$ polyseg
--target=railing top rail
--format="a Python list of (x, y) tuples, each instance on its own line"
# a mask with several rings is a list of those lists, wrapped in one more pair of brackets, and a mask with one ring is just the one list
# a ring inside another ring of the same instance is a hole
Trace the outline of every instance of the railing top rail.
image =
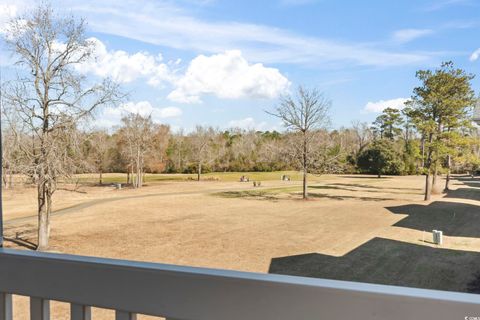
[(0, 249), (0, 292), (11, 293), (127, 311), (187, 320), (244, 319), (343, 319), (347, 318), (364, 319), (463, 319), (467, 316), (480, 316), (480, 295), (341, 281), (190, 267), (60, 254)]

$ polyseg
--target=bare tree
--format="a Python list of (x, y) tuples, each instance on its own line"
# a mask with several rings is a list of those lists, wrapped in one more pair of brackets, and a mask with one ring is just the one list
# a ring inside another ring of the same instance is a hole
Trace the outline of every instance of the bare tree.
[(146, 154), (146, 158), (145, 162), (146, 168), (150, 172), (160, 172), (164, 171), (166, 165), (167, 159), (167, 152), (168, 144), (170, 137), (170, 127), (167, 125), (159, 124), (155, 124), (153, 128), (151, 144), (151, 151)]
[(174, 172), (178, 172), (182, 173), (185, 171), (186, 165), (188, 158), (188, 153), (189, 151), (186, 137), (183, 131), (178, 132), (170, 137), (169, 144), (167, 152), (170, 163), (170, 170)]
[(215, 135), (215, 131), (213, 128), (209, 127), (196, 126), (195, 131), (189, 135), (189, 142), (191, 150), (191, 156), (197, 167), (197, 180), (200, 181), (202, 172), (202, 166), (211, 162), (214, 161), (214, 155), (211, 150), (213, 139)]
[(134, 188), (141, 188), (143, 185), (143, 178), (145, 170), (145, 163), (146, 157), (155, 149), (155, 125), (152, 120), (151, 116), (145, 117), (139, 114), (134, 113), (130, 113), (123, 117), (122, 120), (123, 125), (120, 129), (119, 135), (124, 149), (123, 154), (128, 160), (132, 176), (132, 184)]
[(17, 138), (16, 138), (11, 129), (12, 128), (7, 127), (2, 133), (2, 184), (5, 189), (12, 189), (14, 184), (13, 176), (20, 168), (19, 164), (20, 158)]
[(78, 73), (76, 68), (89, 59), (93, 50), (93, 43), (85, 39), (84, 24), (83, 20), (78, 21), (72, 17), (65, 18), (56, 16), (50, 6), (40, 6), (28, 14), (12, 21), (4, 38), (8, 48), (17, 58), (17, 78), (9, 82), (5, 92), (6, 101), (15, 108), (24, 126), (26, 136), (32, 137), (30, 145), (19, 145), (27, 164), (27, 173), (37, 185), (38, 211), (38, 250), (47, 250), (50, 232), (50, 216), (53, 204), (53, 197), (59, 178), (70, 175), (72, 171), (73, 149), (76, 144), (73, 134), (78, 123), (90, 114), (96, 107), (114, 102), (118, 99), (117, 87), (106, 80), (102, 83), (86, 87), (87, 82), (84, 76)]
[(287, 95), (282, 97), (279, 104), (271, 114), (281, 119), (285, 127), (289, 130), (293, 132), (298, 139), (300, 144), (292, 144), (291, 149), (295, 154), (298, 157), (303, 176), (303, 190), (302, 194), (304, 199), (308, 198), (307, 176), (310, 169), (315, 163), (311, 150), (315, 139), (315, 132), (320, 129), (325, 128), (329, 123), (329, 118), (328, 114), (331, 101), (324, 97), (322, 93), (316, 89), (308, 90), (300, 86), (296, 92), (295, 96)]
[(94, 131), (88, 135), (87, 139), (89, 146), (89, 150), (88, 154), (90, 162), (93, 165), (95, 172), (99, 174), (99, 184), (102, 185), (103, 183), (103, 174), (107, 169), (111, 162), (110, 153), (113, 147), (113, 143), (112, 139), (109, 135), (104, 129), (99, 131)]
[(240, 164), (242, 168), (253, 168), (257, 161), (256, 160), (258, 148), (259, 138), (254, 130), (250, 130), (248, 131), (242, 131), (238, 132), (237, 138), (233, 141), (232, 146), (232, 154), (238, 164)]
[(256, 163), (256, 168), (258, 169), (279, 170), (283, 170), (289, 167), (289, 162), (285, 160), (285, 143), (284, 139), (278, 138), (268, 138), (263, 141), (260, 145), (257, 152)]
[(352, 128), (355, 134), (357, 150), (356, 150), (355, 154), (357, 157), (370, 142), (372, 140), (373, 136), (372, 132), (368, 123), (358, 121), (354, 121), (353, 123), (352, 121)]

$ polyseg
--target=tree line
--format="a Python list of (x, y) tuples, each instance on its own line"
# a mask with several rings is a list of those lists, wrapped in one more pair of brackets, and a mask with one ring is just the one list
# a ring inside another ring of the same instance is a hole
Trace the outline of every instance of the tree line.
[[(144, 173), (181, 173), (196, 174), (199, 181), (205, 172), (238, 172), (299, 170), (314, 174), (343, 174), (366, 173), (380, 175), (400, 175), (425, 174), (430, 167), (432, 175), (451, 172), (474, 172), (478, 166), (478, 141), (477, 130), (466, 120), (453, 130), (454, 123), (448, 123), (448, 128), (437, 139), (446, 143), (442, 146), (417, 128), (415, 114), (419, 110), (412, 107), (407, 107), (402, 110), (387, 108), (373, 123), (355, 122), (350, 126), (337, 129), (327, 129), (327, 123), (317, 128), (299, 126), (298, 132), (294, 128), (284, 131), (261, 131), (233, 128), (228, 130), (205, 126), (197, 126), (189, 132), (182, 131), (172, 132), (168, 125), (155, 123), (151, 117), (133, 113), (125, 114), (120, 125), (112, 129), (92, 130), (85, 131), (74, 127), (67, 128), (68, 134), (59, 134), (58, 140), (65, 153), (63, 167), (70, 166), (69, 174), (92, 173), (98, 174), (98, 184), (103, 184), (103, 173), (126, 173), (125, 183), (130, 184), (135, 188), (142, 187)], [(29, 172), (33, 162), (27, 155), (36, 153), (35, 149), (40, 142), (37, 137), (18, 129), (19, 123), (4, 121), (3, 136), (3, 184), (5, 188), (13, 187), (13, 174), (25, 174), (33, 183), (36, 177)], [(10, 109), (3, 119), (13, 118)], [(326, 113), (322, 118), (323, 123), (329, 119)], [(308, 94), (319, 94), (317, 90), (310, 90)], [(460, 123), (461, 117), (451, 117)], [(55, 160), (61, 163), (62, 157)], [(304, 95), (306, 89), (300, 88)]]

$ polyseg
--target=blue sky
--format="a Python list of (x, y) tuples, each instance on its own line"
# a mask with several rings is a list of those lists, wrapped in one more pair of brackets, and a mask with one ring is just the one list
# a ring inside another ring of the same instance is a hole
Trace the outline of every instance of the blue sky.
[[(436, 67), (443, 61), (452, 60), (458, 66), (472, 73), (480, 73), (480, 42), (478, 38), (480, 27), (480, 2), (472, 0), (381, 1), (285, 0), (257, 1), (195, 0), (165, 1), (118, 1), (51, 1), (58, 11), (86, 18), (88, 25), (88, 36), (94, 38), (98, 50), (97, 59), (79, 70), (93, 78), (110, 77), (121, 83), (124, 90), (130, 93), (129, 102), (116, 108), (97, 110), (98, 126), (114, 126), (125, 111), (136, 111), (152, 115), (156, 121), (170, 124), (174, 128), (192, 129), (196, 124), (212, 125), (221, 128), (236, 126), (265, 130), (282, 128), (278, 121), (263, 111), (274, 108), (279, 95), (300, 85), (319, 88), (332, 102), (331, 113), (332, 127), (348, 126), (353, 120), (372, 121), (385, 106), (400, 106), (410, 95), (416, 83), (415, 70)], [(10, 17), (35, 4), (32, 0), (0, 0), (0, 24)], [(2, 66), (7, 72), (13, 70), (3, 52)], [(480, 80), (474, 79), (474, 88), (478, 93)]]

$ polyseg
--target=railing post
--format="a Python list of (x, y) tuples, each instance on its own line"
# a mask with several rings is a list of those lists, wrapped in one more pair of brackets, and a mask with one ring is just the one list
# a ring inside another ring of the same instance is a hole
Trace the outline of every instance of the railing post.
[(33, 320), (49, 320), (50, 318), (50, 307), (49, 300), (44, 299), (40, 298), (32, 297), (30, 299), (30, 319)]
[(118, 320), (136, 320), (137, 318), (136, 314), (134, 313), (127, 312), (121, 311), (116, 310), (115, 315), (115, 319)]
[(12, 310), (12, 295), (10, 294), (4, 293), (0, 293), (0, 320), (11, 320), (13, 319)]
[(71, 320), (91, 320), (91, 307), (82, 305), (74, 304), (72, 302), (71, 307)]

